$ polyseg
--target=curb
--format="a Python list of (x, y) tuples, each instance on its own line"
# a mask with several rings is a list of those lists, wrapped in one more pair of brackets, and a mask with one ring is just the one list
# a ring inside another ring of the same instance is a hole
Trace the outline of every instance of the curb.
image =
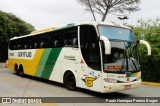
[(141, 82), (142, 85), (146, 85), (155, 86), (160, 86), (160, 83), (150, 82), (146, 82), (145, 81)]

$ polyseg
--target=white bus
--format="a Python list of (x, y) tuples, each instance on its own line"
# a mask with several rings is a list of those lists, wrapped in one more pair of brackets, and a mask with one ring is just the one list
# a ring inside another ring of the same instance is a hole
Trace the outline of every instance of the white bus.
[(62, 83), (70, 90), (75, 90), (77, 87), (87, 89), (94, 91), (103, 93), (120, 91), (138, 87), (141, 83), (141, 72), (139, 60), (138, 49), (138, 44), (141, 43), (147, 45), (148, 55), (152, 54), (151, 53), (151, 48), (149, 44), (144, 40), (136, 41), (130, 28), (123, 26), (111, 24), (103, 22), (96, 22), (87, 22), (79, 24), (71, 24), (61, 28), (52, 29), (48, 31), (42, 31), (19, 37), (15, 37), (10, 39), (10, 43), (8, 56), (9, 68), (14, 71), (19, 75), (22, 76), (25, 74), (46, 79)]

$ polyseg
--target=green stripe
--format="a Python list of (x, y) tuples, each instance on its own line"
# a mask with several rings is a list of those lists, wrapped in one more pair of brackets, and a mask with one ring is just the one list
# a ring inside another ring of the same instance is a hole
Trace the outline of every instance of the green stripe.
[(48, 59), (46, 56), (47, 59), (44, 69), (41, 76), (42, 78), (49, 79), (50, 76), (52, 72), (54, 66), (57, 60), (62, 49), (63, 48), (53, 48), (50, 53), (48, 57)]
[(133, 73), (129, 73), (125, 76), (128, 77), (133, 77), (135, 75)]
[(48, 57), (52, 49), (44, 49), (43, 53), (42, 54), (41, 58), (38, 64), (38, 69), (37, 67), (35, 76), (40, 77), (41, 77), (41, 75), (44, 69), (45, 65), (47, 61), (47, 57)]

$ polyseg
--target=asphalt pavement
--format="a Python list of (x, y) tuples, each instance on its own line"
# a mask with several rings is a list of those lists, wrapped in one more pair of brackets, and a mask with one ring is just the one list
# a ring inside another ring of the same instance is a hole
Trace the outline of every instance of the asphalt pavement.
[(82, 89), (78, 89), (77, 91), (70, 91), (65, 88), (62, 84), (33, 77), (29, 76), (27, 76), (23, 78), (16, 75), (15, 73), (8, 69), (3, 67), (0, 67), (0, 95), (1, 99), (3, 97), (73, 97), (72, 100), (79, 99), (89, 98), (89, 99), (93, 98), (93, 103), (90, 99), (91, 103), (47, 103), (43, 104), (39, 103), (33, 104), (0, 104), (0, 106), (16, 106), (20, 105), (25, 106), (83, 106), (91, 106), (89, 105), (96, 106), (98, 105), (103, 106), (129, 106), (160, 106), (160, 103), (94, 103), (94, 101), (112, 100), (116, 98), (124, 99), (134, 97), (132, 98), (138, 97), (140, 98), (145, 97), (149, 97), (147, 98), (154, 97), (160, 97), (160, 88), (159, 86), (155, 86), (141, 85), (139, 88), (125, 91), (121, 91), (113, 93), (107, 93), (103, 94)]

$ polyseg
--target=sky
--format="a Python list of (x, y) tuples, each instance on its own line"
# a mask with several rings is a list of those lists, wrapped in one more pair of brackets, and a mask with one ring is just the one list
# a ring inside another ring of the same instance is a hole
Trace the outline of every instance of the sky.
[[(4, 11), (5, 12), (12, 13), (23, 20), (32, 25), (38, 30), (50, 27), (57, 27), (64, 26), (71, 23), (77, 23), (85, 21), (89, 21), (93, 20), (92, 14), (89, 14), (91, 13), (85, 11), (85, 7), (81, 6), (83, 5), (78, 4), (76, 0), (0, 0), (0, 10)], [(146, 20), (150, 18), (152, 19), (156, 19), (158, 16), (160, 19), (160, 0), (141, 0), (141, 2), (140, 6), (141, 10), (137, 12), (129, 14), (128, 17), (130, 18), (124, 22), (128, 23), (130, 25), (137, 25), (137, 20), (141, 18), (145, 19)], [(105, 21), (108, 22), (113, 22), (122, 23), (122, 21), (118, 20), (117, 16), (112, 15), (108, 15)], [(101, 20), (101, 18), (98, 14), (97, 16), (96, 14), (97, 20)]]

